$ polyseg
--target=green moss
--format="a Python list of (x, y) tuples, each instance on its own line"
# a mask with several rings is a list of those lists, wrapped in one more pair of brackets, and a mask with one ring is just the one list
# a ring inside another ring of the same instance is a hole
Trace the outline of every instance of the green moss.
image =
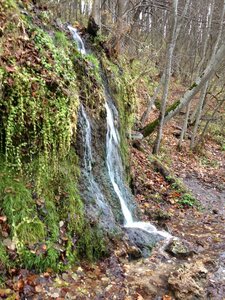
[[(150, 135), (150, 134), (154, 132), (154, 131), (157, 127), (159, 124), (159, 119), (157, 119), (155, 120), (144, 127), (141, 131), (144, 137), (146, 137)], [(178, 101), (177, 101), (167, 108), (165, 115), (166, 116), (172, 111), (176, 109), (176, 108), (180, 103), (179, 99)]]
[[(91, 259), (99, 258), (105, 251), (104, 237), (99, 228), (90, 226), (85, 216), (84, 206), (77, 187), (79, 173), (77, 156), (71, 146), (75, 142), (75, 138), (79, 97), (86, 99), (86, 104), (91, 108), (96, 108), (96, 115), (101, 111), (104, 103), (98, 61), (94, 55), (81, 56), (72, 43), (69, 42), (63, 33), (57, 32), (53, 37), (20, 16), (18, 10), (18, 18), (22, 22), (26, 32), (25, 38), (21, 38), (20, 28), (11, 22), (11, 18), (6, 18), (6, 24), (2, 40), (4, 62), (0, 66), (0, 136), (1, 140), (0, 149), (2, 156), (0, 163), (0, 205), (1, 211), (7, 218), (10, 238), (16, 245), (14, 256), (16, 266), (42, 271), (49, 267), (55, 270), (61, 270), (65, 267), (83, 257)], [(6, 250), (1, 246), (0, 253), (5, 266), (8, 262)], [(12, 46), (5, 51), (4, 47), (9, 44)], [(22, 53), (22, 59), (14, 53)], [(9, 54), (10, 49), (14, 50)]]
[(194, 89), (197, 85), (197, 84), (198, 83), (194, 82), (189, 89), (190, 90)]
[(77, 248), (78, 254), (78, 255), (82, 257), (86, 257), (91, 261), (98, 259), (106, 255), (107, 254), (107, 250), (105, 242), (105, 238), (102, 231), (96, 226), (92, 227), (88, 224), (87, 223), (81, 238), (78, 242)]
[(190, 194), (188, 193), (186, 193), (182, 195), (178, 202), (181, 206), (193, 207), (194, 206), (199, 206), (199, 204), (195, 197), (194, 197)]
[(5, 247), (2, 243), (1, 241), (0, 244), (0, 275), (3, 270), (6, 271), (10, 266), (11, 268), (12, 262), (11, 264), (10, 259), (8, 255)]
[(55, 271), (59, 271), (62, 267), (62, 263), (59, 262), (59, 260), (60, 252), (53, 248), (53, 245), (50, 244), (46, 253), (42, 253), (38, 255), (32, 251), (31, 251), (26, 248), (22, 248), (20, 251), (20, 261), (22, 265), (28, 269), (34, 269), (40, 272), (42, 272), (48, 268), (50, 268)]
[(23, 243), (26, 244), (33, 244), (41, 241), (44, 240), (45, 236), (45, 227), (43, 223), (36, 217), (32, 219), (24, 218), (22, 222), (20, 222), (16, 228), (17, 236), (18, 240)]
[(66, 33), (60, 32), (62, 31), (57, 31), (56, 33), (55, 31), (54, 42), (57, 47), (68, 48), (69, 48), (69, 42), (65, 34)]
[[(33, 60), (27, 65), (18, 65), (17, 62), (10, 62), (13, 72), (5, 70), (3, 77), (3, 84), (2, 88), (4, 97), (1, 101), (4, 113), (2, 133), (5, 137), (5, 151), (7, 160), (13, 165), (20, 169), (23, 158), (31, 159), (40, 152), (44, 152), (46, 161), (57, 151), (57, 155), (54, 159), (68, 153), (72, 136), (71, 127), (75, 126), (77, 109), (79, 103), (76, 88), (76, 76), (73, 68), (73, 64), (68, 55), (63, 49), (56, 48), (51, 38), (40, 29), (31, 29), (32, 41), (34, 44), (34, 54), (40, 57), (41, 62), (37, 65)], [(45, 70), (45, 72), (40, 72), (40, 70)]]
[[(0, 170), (1, 177), (0, 184), (0, 205), (3, 209), (3, 214), (7, 216), (7, 219), (11, 229), (10, 234), (11, 239), (15, 242), (17, 250), (17, 255), (16, 264), (31, 269), (42, 271), (49, 267), (55, 270), (60, 270), (81, 258), (87, 258), (91, 260), (97, 259), (105, 254), (105, 240), (102, 232), (97, 226), (91, 227), (85, 219), (83, 202), (81, 200), (76, 185), (78, 173), (76, 155), (71, 152), (66, 158), (59, 163), (57, 170), (49, 165), (49, 168), (42, 172), (43, 176), (40, 181), (39, 175), (34, 172), (40, 170), (35, 167), (36, 162), (29, 166), (28, 173), (32, 170), (31, 178), (38, 186), (38, 193), (36, 186), (22, 179), (21, 175), (15, 177), (11, 171), (2, 164)], [(61, 252), (66, 256), (65, 264), (61, 262)], [(6, 255), (4, 264), (8, 261)], [(38, 184), (35, 179), (39, 180)]]
[[(101, 84), (101, 79), (100, 72), (99, 63), (97, 59), (94, 54), (89, 54), (85, 56), (82, 56), (78, 53), (74, 60), (75, 61), (74, 65), (77, 75), (77, 79), (80, 97), (83, 103), (91, 109), (93, 109), (97, 118), (98, 118), (104, 106), (104, 101), (103, 92)], [(79, 63), (75, 63), (78, 58), (79, 56)]]
[(166, 117), (168, 115), (170, 111), (172, 111), (176, 109), (180, 103), (179, 99), (178, 101), (176, 101), (171, 105), (167, 108), (165, 115)]
[(145, 126), (142, 130), (142, 133), (144, 137), (146, 137), (152, 133), (152, 131), (153, 133), (155, 129), (159, 124), (159, 119), (157, 119), (155, 120), (149, 124)]
[(17, 5), (15, 0), (3, 0), (2, 4), (5, 9), (17, 9)]

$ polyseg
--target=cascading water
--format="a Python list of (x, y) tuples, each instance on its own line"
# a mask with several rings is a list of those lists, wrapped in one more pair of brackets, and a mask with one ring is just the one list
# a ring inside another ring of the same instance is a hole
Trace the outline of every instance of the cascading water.
[(74, 40), (76, 41), (78, 50), (79, 50), (81, 54), (85, 55), (86, 53), (86, 51), (83, 41), (77, 31), (77, 29), (69, 25), (68, 24), (68, 28), (72, 35)]
[[(108, 173), (111, 182), (114, 190), (120, 202), (122, 211), (125, 221), (124, 226), (128, 228), (133, 228), (140, 229), (151, 234), (159, 235), (168, 239), (172, 236), (166, 232), (157, 230), (157, 228), (150, 223), (134, 221), (132, 214), (128, 207), (126, 199), (128, 194), (130, 199), (132, 198), (131, 194), (124, 181), (124, 174), (122, 161), (119, 148), (120, 139), (118, 131), (114, 123), (115, 123), (114, 118), (118, 113), (109, 94), (105, 85), (103, 83), (106, 101), (105, 99), (105, 104), (107, 115), (107, 125), (106, 148), (106, 161)], [(83, 142), (85, 146), (84, 157), (84, 168), (83, 172), (89, 184), (88, 186), (92, 193), (96, 198), (96, 202), (103, 210), (107, 211), (109, 215), (112, 215), (111, 210), (107, 204), (97, 182), (94, 177), (92, 168), (93, 160), (91, 140), (91, 126), (88, 117), (82, 104), (80, 105), (80, 119)], [(76, 29), (71, 26), (67, 26), (77, 44), (78, 49), (82, 54), (86, 55), (86, 50), (83, 42)]]
[(157, 234), (162, 236), (166, 238), (171, 238), (170, 234), (166, 232), (157, 230), (157, 228), (151, 224), (146, 222), (138, 222), (133, 220), (132, 214), (127, 205), (126, 200), (123, 195), (126, 188), (126, 193), (129, 193), (128, 188), (125, 186), (124, 181), (123, 167), (119, 149), (119, 134), (117, 129), (114, 123), (114, 116), (113, 112), (118, 113), (110, 98), (107, 93), (105, 89), (106, 102), (107, 120), (107, 132), (106, 143), (107, 157), (106, 159), (109, 176), (115, 192), (118, 197), (120, 201), (121, 207), (124, 217), (125, 221), (124, 226), (128, 228), (137, 228), (145, 231), (152, 234)]
[(82, 104), (80, 106), (80, 116), (79, 121), (81, 126), (81, 130), (84, 148), (84, 167), (83, 172), (85, 176), (88, 183), (87, 187), (90, 191), (95, 197), (97, 205), (101, 208), (104, 209), (108, 210), (108, 214), (110, 209), (109, 208), (106, 204), (106, 202), (97, 182), (96, 181), (94, 177), (92, 168), (93, 162), (92, 148), (91, 139), (91, 127), (90, 122), (84, 108)]
[(92, 162), (93, 156), (92, 158), (91, 139), (91, 129), (90, 122), (88, 118), (83, 105), (81, 103), (80, 108), (80, 120), (82, 132), (83, 142), (84, 146), (85, 144), (84, 159), (84, 167), (87, 172), (92, 172)]
[[(92, 138), (91, 125), (84, 107), (81, 103), (80, 108), (80, 117), (79, 119), (84, 148), (84, 168), (82, 171), (84, 174), (88, 183), (87, 187), (90, 191), (92, 195), (94, 195), (97, 205), (101, 208), (105, 210), (110, 214), (112, 214), (109, 207), (107, 206), (103, 195), (99, 187), (99, 186), (94, 177), (92, 167), (93, 163), (92, 146), (91, 136)], [(68, 28), (73, 36), (73, 39), (76, 41), (77, 45), (79, 51), (84, 55), (86, 54), (86, 50), (83, 42), (81, 38), (76, 29), (69, 25)]]

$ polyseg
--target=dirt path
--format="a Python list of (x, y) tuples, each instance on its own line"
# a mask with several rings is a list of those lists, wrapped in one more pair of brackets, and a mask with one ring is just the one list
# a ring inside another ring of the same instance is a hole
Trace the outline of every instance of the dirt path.
[(174, 235), (189, 242), (190, 247), (194, 248), (194, 255), (180, 258), (169, 256), (158, 249), (156, 249), (151, 257), (146, 260), (132, 263), (127, 266), (130, 290), (136, 288), (144, 299), (208, 299), (221, 300), (225, 299), (225, 202), (225, 195), (224, 191), (219, 191), (209, 186), (206, 187), (201, 181), (193, 176), (188, 176), (184, 181), (186, 185), (200, 201), (203, 207), (202, 211), (192, 210), (177, 210), (176, 215), (166, 224)]
[(206, 210), (215, 214), (223, 215), (225, 218), (225, 187), (219, 190), (209, 184), (205, 184), (203, 183), (193, 175), (188, 175), (184, 180), (184, 184), (190, 189)]

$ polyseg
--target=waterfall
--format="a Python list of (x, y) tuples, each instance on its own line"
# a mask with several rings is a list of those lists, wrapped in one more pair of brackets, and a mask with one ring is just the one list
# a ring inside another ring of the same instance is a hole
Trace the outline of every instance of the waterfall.
[[(124, 226), (128, 228), (136, 228), (152, 234), (158, 234), (168, 239), (172, 236), (166, 232), (157, 230), (155, 226), (147, 222), (134, 221), (132, 214), (127, 205), (127, 197), (132, 198), (131, 193), (125, 183), (123, 165), (120, 153), (120, 138), (118, 130), (115, 124), (115, 117), (118, 117), (118, 112), (107, 90), (107, 87), (103, 81), (103, 85), (105, 94), (105, 104), (107, 115), (107, 124), (106, 147), (106, 163), (109, 177), (116, 195), (120, 202), (121, 208), (125, 221)], [(97, 205), (110, 215), (112, 215), (111, 210), (107, 204), (97, 182), (94, 177), (92, 168), (93, 160), (91, 138), (91, 125), (88, 117), (82, 104), (80, 106), (80, 120), (82, 136), (84, 147), (84, 166), (83, 173), (87, 179), (88, 184), (89, 182), (88, 188), (96, 198)], [(70, 26), (67, 26), (77, 44), (78, 49), (82, 54), (86, 55), (86, 50), (83, 42), (76, 29)]]
[[(119, 134), (117, 129), (114, 123), (114, 116), (113, 112), (118, 113), (110, 98), (107, 94), (106, 88), (105, 90), (106, 102), (105, 107), (106, 105), (107, 117), (107, 128), (106, 147), (107, 155), (106, 160), (109, 176), (115, 192), (118, 197), (120, 201), (122, 211), (125, 219), (124, 226), (128, 228), (137, 228), (145, 231), (152, 234), (158, 234), (166, 238), (171, 238), (170, 234), (164, 231), (160, 231), (153, 225), (147, 222), (142, 222), (134, 221), (132, 215), (131, 211), (129, 210), (128, 206), (124, 197), (128, 192), (129, 194), (128, 188), (124, 183), (124, 177), (123, 166), (119, 146)], [(126, 188), (126, 194), (124, 192)]]
[(73, 37), (73, 38), (77, 44), (77, 47), (81, 54), (85, 55), (86, 53), (86, 51), (83, 41), (77, 31), (77, 29), (69, 25), (68, 24), (68, 28), (71, 33)]
[[(79, 114), (79, 120), (81, 127), (81, 132), (84, 148), (84, 159), (83, 157), (84, 164), (84, 168), (82, 172), (86, 179), (87, 183), (87, 188), (91, 193), (95, 197), (96, 203), (100, 208), (105, 210), (108, 214), (112, 214), (112, 213), (106, 202), (98, 184), (95, 179), (93, 173), (92, 167), (93, 163), (92, 146), (91, 137), (92, 139), (91, 125), (88, 117), (84, 107), (81, 103), (80, 105)], [(78, 49), (82, 54), (86, 55), (86, 50), (83, 42), (81, 38), (76, 29), (69, 25), (68, 28), (73, 36), (73, 39), (76, 41)]]
[(91, 139), (91, 127), (89, 119), (82, 104), (80, 106), (80, 117), (79, 119), (81, 127), (81, 131), (84, 148), (84, 168), (82, 171), (86, 178), (87, 182), (88, 182), (87, 187), (90, 191), (95, 197), (96, 201), (97, 204), (100, 208), (105, 209), (109, 212), (109, 208), (106, 204), (106, 202), (102, 193), (99, 186), (94, 177), (92, 168), (93, 162), (92, 148)]
[(119, 135), (114, 125), (114, 120), (112, 111), (109, 106), (109, 105), (106, 100), (107, 122), (107, 131), (106, 144), (107, 156), (106, 160), (109, 176), (112, 183), (114, 189), (120, 201), (121, 207), (125, 220), (125, 225), (133, 224), (133, 220), (132, 215), (128, 208), (124, 199), (121, 191), (119, 187), (122, 183), (121, 182), (121, 175), (123, 171), (121, 157), (120, 157), (118, 149), (119, 145)]

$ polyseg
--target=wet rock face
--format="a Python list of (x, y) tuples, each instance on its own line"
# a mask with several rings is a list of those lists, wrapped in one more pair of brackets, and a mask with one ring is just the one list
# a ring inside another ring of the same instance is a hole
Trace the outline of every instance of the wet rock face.
[(208, 271), (205, 266), (203, 261), (197, 261), (190, 264), (187, 263), (182, 265), (175, 271), (171, 274), (168, 280), (169, 285), (171, 290), (175, 295), (176, 299), (183, 300), (203, 299), (207, 299), (206, 291), (204, 287), (207, 280)]
[[(87, 109), (86, 113), (86, 122), (84, 117), (81, 113), (78, 122), (78, 126), (76, 141), (76, 153), (78, 154), (79, 158), (81, 172), (79, 180), (79, 190), (85, 205), (86, 214), (91, 224), (97, 224), (104, 229), (105, 232), (118, 232), (120, 229), (116, 222), (115, 218), (110, 205), (107, 200), (111, 197), (105, 193), (107, 190), (102, 183), (104, 180), (105, 141), (106, 131), (106, 125), (104, 119), (97, 120), (92, 116), (93, 112)], [(87, 155), (87, 145), (85, 145), (86, 140), (85, 136), (87, 133), (87, 120), (88, 120), (90, 127), (89, 135), (91, 133), (90, 150), (92, 152)], [(89, 165), (85, 169), (85, 165)]]

